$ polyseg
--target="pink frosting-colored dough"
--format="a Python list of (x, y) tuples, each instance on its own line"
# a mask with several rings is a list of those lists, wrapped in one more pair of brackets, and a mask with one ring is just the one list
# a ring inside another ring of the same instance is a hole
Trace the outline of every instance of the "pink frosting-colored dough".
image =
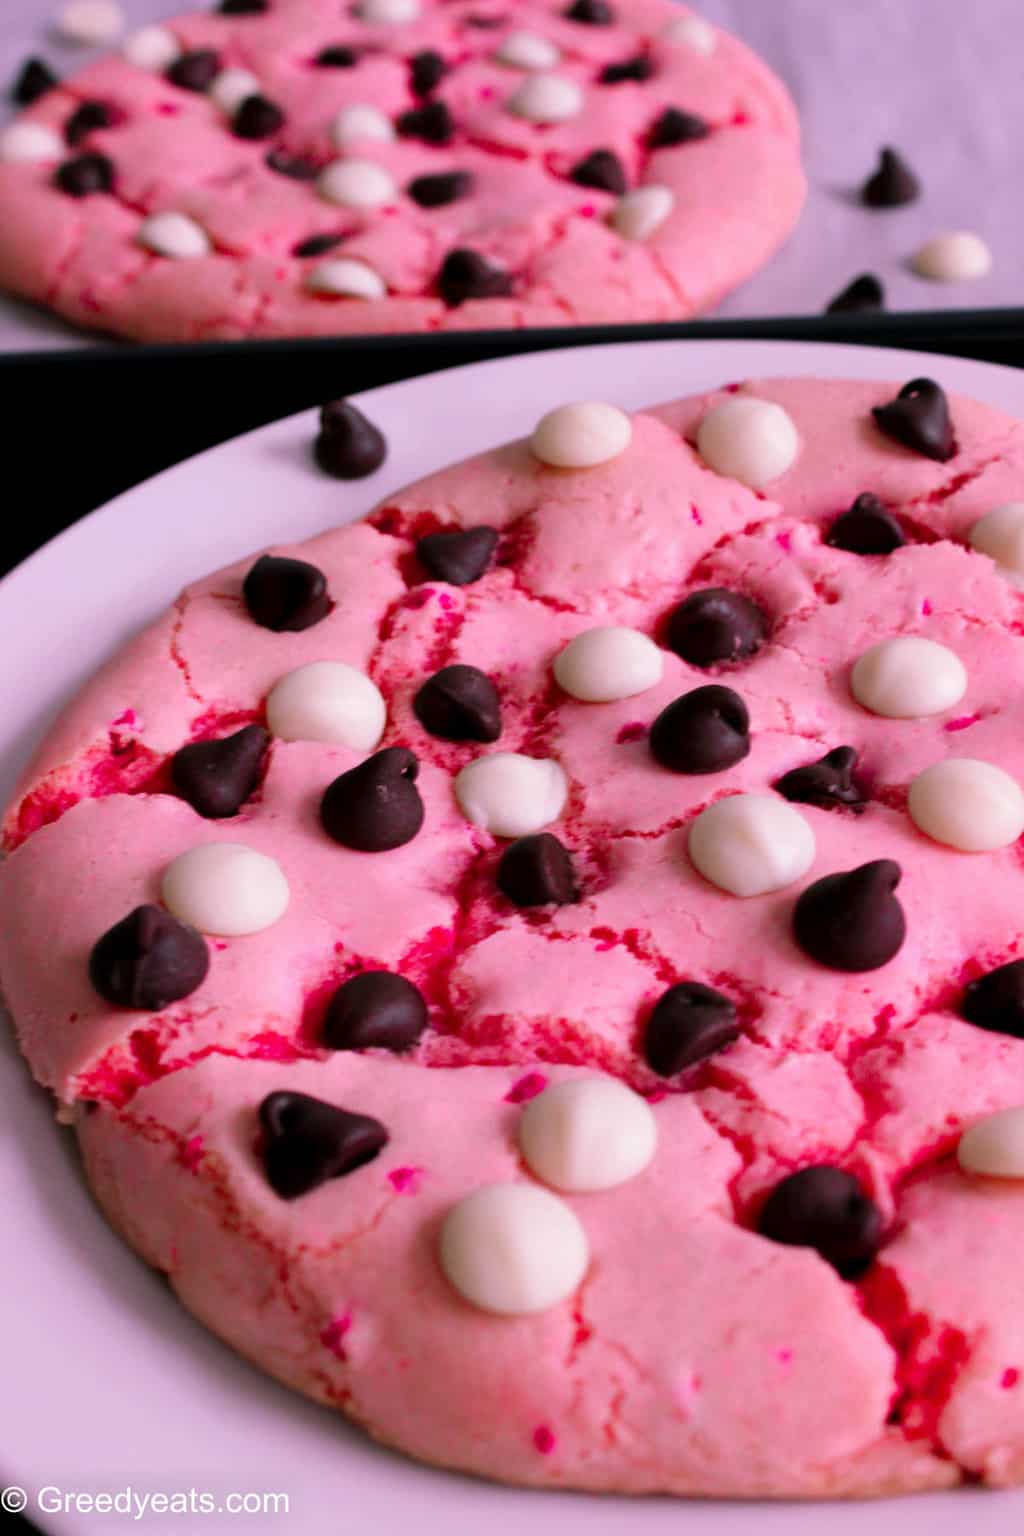
[[(681, 14), (675, 0), (617, 0), (614, 27), (580, 25), (564, 18), (565, 0), (518, 0), (512, 8), (484, 0), (422, 0), (420, 19), (398, 27), (368, 26), (334, 0), (277, 0), (268, 15), (189, 14), (168, 23), (184, 50), (215, 49), (225, 67), (247, 68), (287, 116), (283, 130), (265, 143), (239, 139), (215, 103), (115, 56), (90, 65), (29, 108), (22, 117), (59, 131), (82, 100), (103, 101), (119, 119), (67, 153), (103, 152), (117, 167), (115, 195), (67, 196), (52, 185), (54, 164), (0, 163), (0, 285), (55, 309), (76, 323), (149, 341), (502, 327), (684, 318), (707, 308), (764, 264), (794, 225), (805, 194), (794, 108), (779, 81), (739, 41), (719, 31), (711, 57), (663, 39), (664, 26)], [(340, 108), (369, 103), (393, 119), (417, 104), (409, 83), (409, 59), (429, 48), (452, 66), (433, 97), (448, 104), (457, 126), (452, 144), (363, 141), (348, 151), (389, 169), (401, 190), (395, 203), (363, 213), (332, 206), (309, 184), (279, 175), (265, 164), (270, 148), (323, 165), (338, 155), (328, 130)], [(510, 113), (505, 104), (526, 75), (492, 59), (506, 36), (522, 29), (548, 38), (564, 53), (556, 72), (585, 87), (585, 110), (564, 124), (538, 125)], [(617, 153), (631, 181), (668, 185), (677, 199), (671, 216), (648, 241), (625, 241), (606, 222), (615, 198), (568, 180), (573, 165), (598, 147)], [(387, 284), (388, 298), (373, 302), (316, 297), (303, 284), (316, 260), (294, 256), (295, 245), (324, 232), (346, 236), (333, 253), (368, 263)], [(447, 309), (436, 294), (436, 277), (447, 251), (468, 246), (505, 268), (515, 279), (515, 293)], [(148, 253), (135, 242), (143, 217), (169, 208), (197, 219), (214, 245), (209, 256), (177, 261)], [(416, 176), (458, 168), (474, 174), (472, 195), (439, 209), (422, 209), (402, 190)], [(650, 124), (670, 105), (704, 117), (713, 131), (703, 140), (649, 152), (644, 145)], [(601, 68), (649, 51), (656, 73), (643, 83), (598, 84)], [(325, 47), (340, 44), (368, 50), (354, 69), (318, 68), (312, 62)]]
[[(0, 870), (0, 977), (30, 1065), (76, 1120), (91, 1182), (110, 1218), (206, 1324), (267, 1369), (413, 1455), (516, 1482), (633, 1491), (757, 1495), (866, 1494), (1024, 1476), (1024, 1315), (1016, 1302), (1024, 1190), (960, 1175), (950, 1157), (964, 1124), (1020, 1101), (1024, 1042), (974, 1028), (958, 1014), (964, 981), (1019, 954), (1024, 874), (1019, 847), (968, 857), (925, 839), (905, 814), (908, 780), (942, 755), (979, 755), (1024, 780), (1017, 700), (1024, 659), (1021, 595), (966, 539), (973, 521), (1024, 482), (1024, 427), (988, 408), (953, 398), (958, 454), (942, 466), (884, 439), (869, 414), (894, 386), (805, 380), (744, 383), (741, 391), (785, 405), (802, 439), (797, 462), (759, 495), (710, 471), (691, 446), (700, 417), (720, 392), (636, 415), (631, 445), (618, 459), (582, 473), (546, 469), (518, 442), (432, 476), (391, 499), (365, 523), (326, 534), (300, 550), (326, 572), (336, 608), (303, 634), (273, 634), (252, 624), (239, 598), (248, 560), (199, 582), (92, 682), (42, 746), (6, 817), (8, 857)], [(651, 1096), (660, 1136), (654, 1162), (635, 1180), (599, 1195), (571, 1196), (593, 1256), (578, 1293), (540, 1316), (508, 1321), (473, 1311), (448, 1287), (435, 1260), (438, 1225), (454, 1200), (491, 1180), (528, 1178), (514, 1144), (519, 1106), (548, 1082), (608, 1070)], [(367, 669), (388, 701), (387, 736), (419, 753), (427, 822), (417, 839), (388, 855), (353, 854), (327, 840), (316, 819), (318, 793), (357, 757), (341, 747), (274, 742), (263, 787), (232, 822), (206, 822), (168, 792), (167, 759), (180, 744), (260, 717), (267, 691), (284, 671), (324, 658)], [(662, 684), (621, 704), (582, 705), (557, 690), (549, 664), (568, 639), (595, 623), (629, 624), (651, 634), (685, 593), (715, 583), (743, 591), (766, 609), (772, 632), (759, 654), (720, 675), (749, 702), (751, 755), (726, 773), (693, 779), (665, 772), (650, 757), (644, 733), (661, 706), (708, 677), (667, 652)], [(139, 901), (155, 899), (166, 861), (196, 843), (229, 836), (275, 856), (292, 885), (287, 915), (256, 937), (211, 941), (211, 973), (192, 996), (156, 1015), (111, 1009), (90, 989), (86, 959), (97, 936)], [(516, 910), (495, 889), (496, 844), (458, 814), (450, 777), (480, 749), (430, 738), (413, 715), (410, 698), (430, 671), (457, 660), (488, 671), (503, 699), (502, 748), (557, 758), (572, 786), (558, 833), (575, 852), (584, 890), (577, 905)], [(801, 807), (818, 840), (815, 864), (799, 887), (742, 902), (702, 882), (685, 858), (686, 825), (719, 795), (758, 789), (841, 743), (857, 747), (870, 802), (863, 815)], [(817, 967), (793, 945), (788, 925), (796, 891), (817, 876), (883, 856), (900, 861), (908, 942), (884, 969), (850, 976)], [(786, 1172), (825, 1160), (857, 1173), (885, 1213), (889, 1240), (864, 1280), (846, 1284), (814, 1252), (775, 1246), (754, 1231), (760, 1200)], [(256, 1108), (268, 1091), (295, 1088), (383, 1120), (392, 1140), (377, 1162), (288, 1204), (271, 1192), (258, 1158)], [(893, 635), (924, 635), (954, 649), (968, 669), (968, 693), (953, 711), (918, 721), (880, 720), (852, 702), (848, 668), (869, 644)], [(432, 1025), (410, 1057), (326, 1053), (318, 1044), (320, 1016), (336, 983), (370, 964), (394, 967), (421, 986)], [(638, 1049), (649, 1010), (666, 986), (687, 977), (719, 987), (737, 1002), (742, 1038), (678, 1080), (658, 1080)], [(412, 555), (415, 537), (439, 526), (482, 523), (503, 531), (495, 567), (463, 589), (425, 580)], [(912, 536), (909, 546), (871, 563), (822, 542), (829, 521), (867, 489), (884, 498)]]

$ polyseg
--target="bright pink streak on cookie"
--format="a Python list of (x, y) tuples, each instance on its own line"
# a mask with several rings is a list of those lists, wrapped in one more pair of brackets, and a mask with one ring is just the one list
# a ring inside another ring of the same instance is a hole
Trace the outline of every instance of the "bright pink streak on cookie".
[(517, 1081), (505, 1096), (505, 1102), (516, 1104), (524, 1103), (540, 1094), (547, 1085), (547, 1078), (542, 1074), (532, 1071)]
[(410, 1166), (395, 1169), (390, 1171), (387, 1176), (397, 1194), (414, 1194), (418, 1192), (419, 1182), (424, 1170), (418, 1167)]
[(543, 1455), (548, 1455), (552, 1453), (556, 1444), (556, 1437), (547, 1425), (539, 1425), (534, 1432), (533, 1441), (536, 1450)]
[(202, 1159), (203, 1151), (203, 1138), (197, 1135), (188, 1139), (181, 1149), (180, 1158), (182, 1165), (189, 1171), (195, 1173), (198, 1169)]
[(1005, 1391), (1014, 1388), (1018, 1383), (1020, 1379), (1020, 1370), (1014, 1367), (1009, 1367), (1004, 1370), (1000, 1381), (1000, 1385)]
[(946, 723), (943, 729), (949, 733), (958, 732), (964, 730), (977, 723), (982, 718), (978, 713), (971, 715), (957, 718)]
[(632, 742), (643, 739), (647, 733), (648, 727), (644, 722), (631, 722), (621, 727), (615, 738), (617, 744)]
[(348, 1357), (342, 1341), (353, 1325), (351, 1313), (346, 1313), (333, 1319), (322, 1331), (320, 1335), (320, 1342), (342, 1362), (347, 1362)]
[(775, 1353), (775, 1357), (777, 1362), (780, 1366), (785, 1367), (791, 1364), (793, 1359), (793, 1351), (788, 1348), (778, 1348)]
[(922, 600), (921, 611), (922, 615), (926, 617), (931, 615), (933, 611), (933, 606), (930, 599), (926, 598)]

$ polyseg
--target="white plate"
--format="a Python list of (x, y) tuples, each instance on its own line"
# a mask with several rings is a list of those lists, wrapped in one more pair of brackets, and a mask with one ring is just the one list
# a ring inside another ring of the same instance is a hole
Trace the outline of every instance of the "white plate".
[[(886, 1536), (950, 1536), (978, 1517), (989, 1536), (1017, 1536), (1024, 1514), (1024, 1494), (945, 1494), (877, 1505), (820, 1506), (691, 1504), (520, 1492), (420, 1467), (372, 1446), (338, 1419), (267, 1380), (206, 1334), (104, 1225), (84, 1191), (69, 1135), (54, 1130), (47, 1098), (33, 1087), (5, 1032), (0, 1034), (0, 1210), (4, 1236), (0, 1273), (0, 1481), (27, 1489), (29, 1517), (54, 1536), (125, 1536), (132, 1516), (40, 1513), (36, 1490), (186, 1492), (288, 1494), (290, 1515), (149, 1515), (136, 1528), (176, 1534), (292, 1530), (310, 1536), (522, 1536), (633, 1536), (820, 1536)], [(386, 387), (356, 398), (389, 437), (390, 459), (373, 479), (345, 486), (312, 469), (313, 412), (284, 420), (206, 453), (127, 493), (60, 536), (0, 583), (0, 715), (5, 731), (0, 790), (6, 799), (40, 731), (98, 663), (172, 599), (184, 582), (274, 540), (299, 540), (359, 515), (412, 478), (530, 430), (543, 411), (570, 398), (607, 398), (631, 409), (748, 376), (813, 375), (906, 379), (929, 372), (945, 385), (1024, 417), (1024, 373), (969, 361), (905, 352), (811, 344), (677, 341), (578, 349), (491, 362)]]

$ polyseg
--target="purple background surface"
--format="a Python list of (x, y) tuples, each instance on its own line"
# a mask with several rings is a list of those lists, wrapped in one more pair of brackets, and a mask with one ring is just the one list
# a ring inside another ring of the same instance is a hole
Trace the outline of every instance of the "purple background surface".
[[(892, 309), (966, 308), (1024, 304), (1024, 189), (1020, 181), (1024, 142), (1024, 0), (751, 0), (702, 0), (700, 13), (744, 37), (780, 74), (794, 94), (802, 116), (811, 192), (801, 226), (772, 264), (722, 306), (721, 314), (734, 317), (817, 313), (854, 276), (868, 269), (882, 277)], [(28, 50), (43, 52), (60, 71), (69, 72), (89, 55), (57, 41), (49, 30), (59, 0), (0, 0), (0, 80), (10, 80)], [(909, 256), (931, 234), (952, 229), (973, 229), (990, 243), (995, 259), (991, 276), (971, 283), (941, 284), (919, 279), (908, 267)], [(859, 206), (854, 194), (885, 142), (901, 148), (921, 175), (925, 195), (906, 210), (868, 211)], [(88, 340), (56, 319), (0, 297), (0, 350), (87, 345)], [(134, 25), (188, 8), (188, 0), (120, 0)]]

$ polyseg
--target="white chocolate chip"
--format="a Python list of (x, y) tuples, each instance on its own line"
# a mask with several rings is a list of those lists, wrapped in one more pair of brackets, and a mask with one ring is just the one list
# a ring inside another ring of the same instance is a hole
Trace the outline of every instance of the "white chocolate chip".
[(990, 851), (1013, 844), (1024, 832), (1024, 795), (1016, 780), (995, 765), (970, 758), (950, 758), (933, 765), (918, 775), (909, 786), (908, 811), (916, 826), (935, 841), (966, 852)]
[(362, 752), (370, 752), (378, 745), (386, 725), (386, 704), (376, 684), (362, 672), (343, 662), (319, 661), (301, 666), (282, 677), (269, 692), (266, 706), (268, 726), (274, 735), (288, 741), (316, 741), (340, 744)]
[(566, 1192), (584, 1192), (608, 1189), (622, 1184), (640, 1174), (651, 1162), (657, 1146), (657, 1125), (649, 1105), (636, 1093), (615, 1079), (595, 1076), (567, 1081), (550, 1086), (528, 1103), (521, 1116), (518, 1136), (521, 1154), (534, 1174), (548, 1185)]
[(391, 143), (396, 137), (392, 122), (385, 114), (370, 104), (352, 104), (341, 109), (334, 118), (330, 130), (332, 140), (338, 149), (344, 149), (351, 143), (368, 140)]
[(681, 17), (669, 23), (662, 36), (669, 42), (687, 47), (701, 55), (710, 56), (714, 50), (716, 42), (715, 29), (705, 19), (692, 15)]
[(257, 933), (270, 927), (282, 917), (289, 903), (289, 886), (278, 862), (241, 843), (217, 842), (197, 846), (175, 858), (166, 868), (161, 884), (161, 899), (172, 915), (207, 934), (231, 937)]
[(1017, 1179), (1024, 1178), (1024, 1107), (1014, 1107), (989, 1115), (968, 1129), (961, 1138), (957, 1154), (960, 1167), (968, 1173), (1000, 1178)]
[(697, 448), (705, 463), (717, 473), (737, 480), (753, 489), (759, 489), (786, 472), (793, 464), (799, 452), (800, 440), (794, 423), (786, 411), (778, 404), (753, 397), (736, 395), (719, 402), (706, 413), (698, 429)]
[(512, 752), (499, 752), (475, 760), (462, 769), (455, 779), (454, 790), (460, 808), (467, 819), (497, 837), (518, 838), (538, 832), (558, 818), (564, 807), (568, 791), (566, 776), (558, 763), (550, 759), (538, 759)]
[(261, 85), (258, 77), (251, 72), (241, 68), (228, 68), (220, 72), (213, 80), (208, 90), (209, 97), (226, 116), (233, 116), (245, 99), (260, 93)]
[(580, 113), (584, 99), (581, 87), (571, 79), (549, 74), (536, 74), (525, 79), (507, 103), (509, 111), (536, 123), (556, 123), (568, 120)]
[(14, 123), (0, 135), (0, 161), (25, 163), (60, 159), (64, 153), (64, 143), (54, 130), (40, 123), (26, 121)]
[(919, 718), (940, 713), (958, 703), (966, 691), (968, 680), (965, 668), (957, 655), (939, 643), (920, 637), (896, 637), (871, 646), (854, 664), (851, 674), (851, 690), (856, 700), (872, 713), (891, 718)]
[(610, 220), (617, 232), (625, 238), (634, 241), (644, 241), (661, 226), (674, 208), (676, 198), (670, 188), (656, 183), (637, 188), (624, 194), (611, 212)]
[(530, 440), (531, 451), (542, 462), (553, 467), (575, 469), (592, 467), (616, 457), (628, 448), (632, 435), (631, 419), (617, 407), (598, 402), (578, 402), (560, 406), (545, 414), (538, 423)]
[(415, 21), (420, 15), (420, 0), (362, 0), (358, 12), (360, 19), (368, 25), (397, 25)]
[(179, 212), (169, 211), (149, 216), (140, 226), (136, 237), (138, 243), (156, 254), (175, 259), (187, 259), (201, 257), (209, 254), (212, 248), (209, 237), (199, 224), (189, 216)]
[(386, 285), (377, 272), (364, 262), (348, 258), (336, 258), (320, 263), (307, 274), (305, 284), (307, 291), (327, 297), (338, 297), (368, 300), (380, 299), (386, 296)]
[(804, 875), (814, 861), (816, 846), (813, 830), (804, 816), (786, 801), (767, 794), (747, 793), (724, 797), (701, 812), (690, 828), (688, 843), (689, 858), (703, 877), (720, 889), (740, 897), (752, 897), (783, 889)]
[(397, 185), (387, 170), (371, 161), (352, 159), (334, 161), (325, 168), (319, 177), (318, 186), (321, 196), (334, 204), (355, 209), (374, 208), (392, 201), (397, 197)]
[(166, 27), (154, 24), (141, 28), (129, 35), (123, 46), (123, 56), (132, 64), (139, 68), (161, 73), (167, 69), (181, 56), (182, 50), (175, 35)]
[(60, 34), (67, 41), (86, 46), (94, 46), (110, 42), (124, 30), (125, 19), (122, 7), (113, 0), (71, 0), (62, 9), (57, 23)]
[(532, 71), (541, 71), (553, 68), (559, 63), (561, 56), (560, 50), (546, 38), (524, 30), (511, 32), (497, 50), (495, 56), (496, 61), (509, 67)]
[(972, 548), (992, 559), (1015, 585), (1024, 585), (1024, 502), (1010, 502), (995, 508), (982, 516), (972, 527), (969, 537)]
[(664, 666), (663, 653), (651, 639), (638, 630), (619, 626), (597, 626), (581, 633), (568, 643), (555, 659), (553, 669), (555, 679), (565, 692), (582, 702), (603, 703), (629, 698), (657, 685), (661, 681)]
[(440, 1264), (449, 1282), (463, 1298), (481, 1310), (502, 1315), (525, 1315), (547, 1310), (571, 1296), (584, 1277), (589, 1260), (588, 1241), (577, 1216), (565, 1202), (551, 1192), (529, 1184), (503, 1183), (482, 1187), (459, 1202), (448, 1212), (440, 1236)]
[(919, 275), (935, 281), (957, 281), (977, 279), (988, 274), (992, 266), (991, 250), (980, 237), (967, 231), (939, 234), (926, 242), (914, 255), (912, 265)]

